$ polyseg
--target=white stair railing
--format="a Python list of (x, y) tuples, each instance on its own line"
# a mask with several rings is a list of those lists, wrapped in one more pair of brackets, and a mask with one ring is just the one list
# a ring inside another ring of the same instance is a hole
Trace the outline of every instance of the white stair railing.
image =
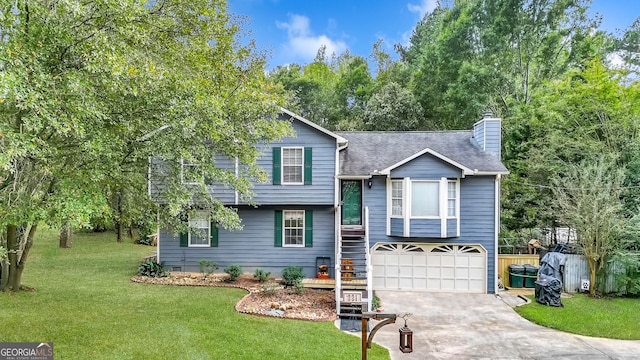
[(334, 272), (335, 284), (335, 291), (336, 313), (340, 314), (341, 302), (341, 275), (342, 241), (341, 220), (341, 216), (342, 206), (338, 206), (337, 211), (336, 224), (337, 234), (335, 244), (336, 253), (335, 260), (335, 268)]
[(372, 266), (370, 250), (369, 239), (369, 208), (365, 206), (364, 210), (365, 234), (365, 248), (366, 270), (366, 278), (367, 300), (367, 307), (368, 311), (372, 311), (373, 289), (372, 288)]

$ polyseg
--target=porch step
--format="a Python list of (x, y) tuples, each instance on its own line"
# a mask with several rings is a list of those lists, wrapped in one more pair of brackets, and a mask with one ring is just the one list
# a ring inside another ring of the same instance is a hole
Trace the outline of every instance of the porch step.
[(355, 318), (362, 318), (362, 314), (352, 313), (341, 313), (337, 315), (340, 317)]

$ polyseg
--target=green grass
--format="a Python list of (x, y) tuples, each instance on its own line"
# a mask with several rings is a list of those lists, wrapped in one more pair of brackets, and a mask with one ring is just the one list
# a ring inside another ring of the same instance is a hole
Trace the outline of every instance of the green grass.
[[(0, 342), (39, 342), (54, 341), (55, 359), (352, 359), (360, 358), (360, 339), (336, 329), (332, 322), (321, 323), (258, 317), (234, 312), (234, 304), (246, 294), (243, 290), (228, 288), (185, 287), (139, 284), (130, 282), (142, 257), (153, 253), (153, 248), (131, 243), (118, 244), (112, 234), (75, 234), (72, 249), (57, 248), (57, 233), (44, 229), (37, 235), (23, 278), (23, 284), (36, 288), (34, 292), (0, 293)], [(388, 350), (375, 345), (369, 352), (369, 359), (389, 359)]]
[(626, 298), (594, 298), (581, 294), (577, 294), (570, 298), (562, 299), (564, 309), (537, 304), (531, 295), (532, 303), (522, 306), (516, 307), (516, 311), (525, 318), (542, 326), (582, 335), (607, 338), (633, 340), (640, 340), (640, 299)]

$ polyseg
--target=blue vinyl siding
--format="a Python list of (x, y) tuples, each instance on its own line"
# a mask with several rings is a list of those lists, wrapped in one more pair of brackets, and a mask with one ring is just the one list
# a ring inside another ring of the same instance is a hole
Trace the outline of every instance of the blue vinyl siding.
[(447, 219), (447, 237), (456, 237), (457, 235), (457, 226), (458, 220), (456, 219)]
[(479, 147), (484, 150), (485, 148), (485, 126), (486, 122), (484, 121), (480, 121), (474, 125), (474, 138)]
[[(254, 189), (255, 195), (253, 200), (262, 205), (277, 205), (281, 204), (302, 205), (334, 205), (336, 140), (329, 136), (298, 121), (294, 121), (292, 125), (297, 136), (286, 138), (262, 149), (262, 156), (257, 162), (267, 173), (268, 182), (255, 184)], [(312, 183), (308, 185), (272, 185), (272, 174), (273, 152), (271, 146), (284, 147), (299, 147), (312, 148), (313, 165), (312, 172)]]
[[(407, 238), (392, 236), (386, 236), (386, 196), (385, 179), (381, 177), (374, 177), (372, 189), (365, 189), (364, 196), (364, 205), (369, 207), (370, 219), (369, 229), (370, 243), (372, 247), (378, 242), (405, 242), (410, 241), (422, 243), (465, 244), (481, 244), (487, 251), (487, 291), (491, 293), (495, 291), (494, 287), (495, 271), (494, 267), (495, 257), (495, 209), (494, 205), (495, 195), (495, 176), (468, 176), (460, 180), (460, 237), (440, 238), (440, 228), (439, 221), (435, 228), (436, 237), (415, 237)], [(450, 229), (454, 231), (453, 223)]]
[(218, 247), (198, 248), (180, 247), (179, 238), (162, 230), (160, 234), (158, 251), (161, 260), (169, 271), (174, 267), (181, 267), (183, 271), (199, 272), (199, 261), (205, 259), (219, 264), (221, 270), (231, 264), (241, 265), (245, 273), (252, 273), (258, 268), (271, 272), (273, 276), (280, 276), (281, 271), (289, 265), (302, 266), (307, 277), (316, 277), (316, 257), (323, 256), (330, 257), (333, 264), (335, 254), (334, 225), (334, 212), (332, 207), (288, 207), (284, 209), (313, 210), (313, 247), (274, 247), (274, 220), (275, 208), (240, 208), (237, 213), (241, 217), (244, 228), (240, 231), (230, 231), (223, 229), (219, 229), (218, 236)]
[[(209, 192), (213, 194), (217, 198), (225, 204), (235, 204), (235, 189), (228, 185), (220, 182), (213, 182), (208, 186)], [(235, 158), (229, 158), (228, 156), (221, 154), (217, 154), (215, 157), (215, 165), (217, 169), (221, 169), (229, 172), (235, 176), (236, 166)]]
[(441, 219), (410, 219), (410, 237), (420, 237), (437, 238), (441, 237)]
[(391, 218), (390, 221), (390, 226), (391, 224), (390, 230), (391, 236), (404, 236), (404, 220), (401, 218)]
[(485, 121), (485, 151), (488, 152), (493, 153), (499, 156), (501, 155), (501, 121), (496, 119), (497, 120), (489, 120)]
[(474, 138), (479, 147), (485, 151), (500, 156), (501, 154), (501, 119), (483, 119), (474, 125)]
[(425, 154), (391, 171), (391, 178), (397, 178), (410, 177), (412, 178), (426, 180), (440, 179), (441, 177), (454, 178), (458, 178), (462, 176), (462, 171), (458, 168), (441, 160), (430, 154)]

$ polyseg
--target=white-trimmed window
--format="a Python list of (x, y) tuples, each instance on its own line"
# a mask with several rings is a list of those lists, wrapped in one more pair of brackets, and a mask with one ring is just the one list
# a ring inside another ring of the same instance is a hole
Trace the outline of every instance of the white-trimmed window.
[(391, 215), (400, 217), (403, 216), (403, 180), (391, 180), (391, 204), (392, 210)]
[(282, 184), (303, 184), (304, 180), (304, 147), (282, 147)]
[(448, 187), (447, 192), (447, 217), (456, 217), (457, 213), (457, 182), (449, 180), (447, 183)]
[(209, 247), (211, 238), (210, 220), (207, 212), (203, 211), (196, 211), (189, 216), (189, 222), (188, 247)]
[(196, 163), (190, 163), (181, 158), (181, 180), (183, 184), (190, 185), (198, 185), (198, 177), (200, 174), (198, 173), (199, 169), (199, 165)]
[(411, 218), (430, 218), (439, 217), (439, 190), (439, 181), (411, 181)]
[(305, 241), (304, 236), (305, 232), (305, 210), (283, 210), (283, 247), (305, 247)]

